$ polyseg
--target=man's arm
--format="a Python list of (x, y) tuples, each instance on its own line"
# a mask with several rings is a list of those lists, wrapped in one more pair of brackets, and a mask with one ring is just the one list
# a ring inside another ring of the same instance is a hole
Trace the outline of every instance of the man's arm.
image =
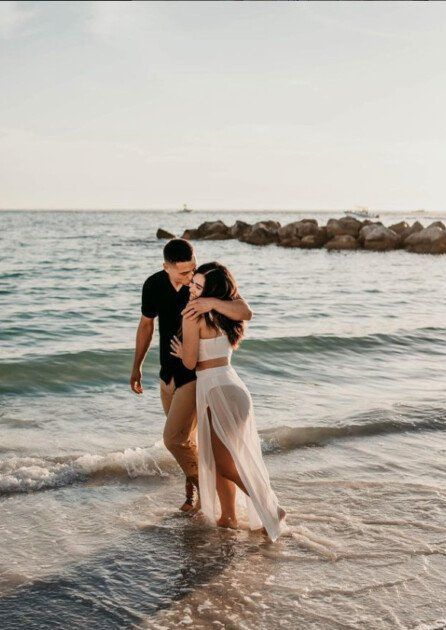
[(136, 335), (134, 361), (130, 381), (130, 385), (133, 392), (139, 394), (143, 393), (143, 390), (141, 382), (142, 376), (142, 365), (150, 345), (152, 339), (154, 328), (154, 319), (146, 317), (142, 314)]
[(252, 319), (253, 314), (245, 300), (241, 298), (231, 301), (211, 298), (214, 302), (212, 309), (235, 321), (248, 321)]
[(240, 298), (233, 300), (223, 300), (215, 298), (203, 298), (198, 298), (189, 302), (185, 309), (181, 312), (186, 319), (195, 319), (204, 313), (214, 310), (235, 321), (248, 321), (252, 319), (253, 313), (244, 299)]

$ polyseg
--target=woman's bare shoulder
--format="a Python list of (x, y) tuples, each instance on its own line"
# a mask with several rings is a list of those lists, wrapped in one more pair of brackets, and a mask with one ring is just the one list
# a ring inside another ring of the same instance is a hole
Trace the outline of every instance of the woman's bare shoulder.
[(183, 329), (194, 330), (198, 330), (200, 335), (205, 332), (208, 328), (206, 324), (204, 316), (201, 315), (197, 318), (188, 318), (183, 315), (182, 324)]
[(209, 326), (206, 321), (204, 317), (202, 317), (202, 321), (203, 320), (200, 324), (200, 338), (205, 339), (212, 339), (221, 336), (222, 332), (220, 330), (217, 326)]
[(206, 332), (208, 329), (205, 319), (205, 318), (202, 314), (197, 320), (197, 324), (200, 338), (205, 338), (206, 336)]

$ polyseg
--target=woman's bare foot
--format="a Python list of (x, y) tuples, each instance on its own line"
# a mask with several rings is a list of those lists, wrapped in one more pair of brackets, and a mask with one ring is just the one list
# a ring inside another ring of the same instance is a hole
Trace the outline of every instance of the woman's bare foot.
[(283, 521), (285, 519), (286, 515), (286, 513), (284, 509), (279, 506), (278, 509), (277, 507), (278, 513), (279, 521)]
[(185, 501), (181, 507), (179, 509), (184, 512), (192, 512), (194, 511), (194, 507), (192, 504), (187, 501)]
[(205, 516), (200, 510), (196, 511), (195, 513), (195, 511), (191, 514), (191, 518), (194, 522), (198, 523), (207, 524), (208, 520)]
[(217, 526), (220, 527), (226, 528), (237, 529), (238, 524), (236, 518), (225, 516), (222, 515), (218, 521), (217, 522)]
[[(285, 519), (286, 515), (286, 513), (284, 509), (279, 506), (278, 505), (277, 511), (279, 522), (281, 522)], [(265, 527), (264, 526), (261, 530), (262, 533), (266, 535), (268, 535)]]

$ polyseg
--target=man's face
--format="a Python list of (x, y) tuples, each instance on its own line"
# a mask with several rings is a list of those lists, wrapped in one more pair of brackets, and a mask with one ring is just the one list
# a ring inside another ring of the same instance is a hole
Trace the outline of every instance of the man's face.
[(173, 283), (185, 285), (189, 285), (193, 277), (196, 266), (196, 260), (194, 255), (191, 261), (186, 262), (168, 263), (164, 263), (164, 270), (168, 273), (170, 278)]

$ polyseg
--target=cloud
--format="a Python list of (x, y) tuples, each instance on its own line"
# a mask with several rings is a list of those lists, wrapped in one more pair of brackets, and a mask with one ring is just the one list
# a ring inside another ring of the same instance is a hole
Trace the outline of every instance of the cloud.
[(86, 24), (86, 30), (92, 34), (100, 37), (109, 38), (113, 38), (128, 32), (138, 26), (141, 12), (141, 3), (130, 1), (112, 0), (114, 1), (94, 1), (89, 3), (89, 9)]
[(22, 28), (34, 15), (34, 11), (29, 7), (28, 3), (13, 1), (4, 1), (0, 3), (0, 38), (7, 39), (17, 34)]

